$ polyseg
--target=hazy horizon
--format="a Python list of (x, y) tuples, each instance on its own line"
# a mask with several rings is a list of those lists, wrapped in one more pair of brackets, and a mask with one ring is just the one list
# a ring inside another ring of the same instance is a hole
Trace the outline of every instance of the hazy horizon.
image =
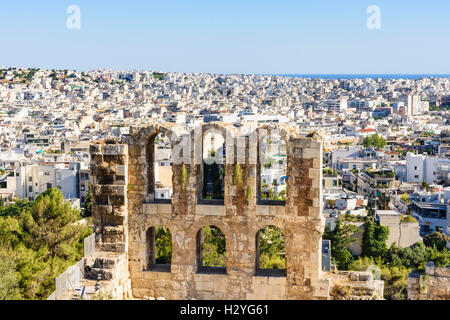
[(334, 79), (341, 77), (352, 79), (357, 79), (365, 77), (370, 78), (374, 78), (378, 77), (383, 78), (398, 78), (404, 76), (408, 79), (415, 79), (432, 77), (437, 78), (450, 78), (450, 74), (416, 73), (338, 73), (222, 73), (200, 72), (191, 72), (169, 71), (162, 70), (140, 69), (123, 69), (103, 68), (99, 68), (88, 70), (66, 69), (47, 68), (35, 66), (28, 67), (18, 66), (0, 66), (0, 68), (34, 69), (63, 71), (65, 70), (79, 72), (90, 72), (100, 70), (110, 70), (120, 72), (155, 72), (170, 73), (193, 74), (199, 74), (222, 75), (228, 76), (233, 75), (260, 76), (270, 76), (293, 77), (299, 77), (303, 78), (310, 77), (316, 78), (327, 77)]

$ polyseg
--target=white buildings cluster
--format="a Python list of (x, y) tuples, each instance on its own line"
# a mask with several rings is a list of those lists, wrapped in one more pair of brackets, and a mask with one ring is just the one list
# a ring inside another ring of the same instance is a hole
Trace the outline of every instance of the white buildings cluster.
[[(97, 70), (86, 72), (7, 68), (0, 69), (0, 194), (4, 198), (33, 198), (50, 187), (60, 188), (66, 198), (78, 198), (84, 203), (89, 183), (89, 142), (98, 139), (128, 135), (130, 126), (143, 125), (150, 122), (172, 122), (189, 130), (203, 122), (220, 121), (230, 123), (241, 129), (262, 124), (288, 123), (302, 133), (320, 131), (324, 138), (324, 164), (337, 172), (345, 189), (330, 191), (334, 185), (326, 185), (324, 209), (347, 211), (354, 215), (364, 215), (366, 206), (372, 204), (379, 208), (385, 205), (401, 212), (413, 208), (398, 198), (405, 193), (411, 196), (428, 186), (439, 185), (443, 188), (450, 185), (450, 140), (449, 115), (444, 109), (450, 106), (450, 78), (400, 79), (321, 79), (258, 75), (230, 75), (163, 73), (146, 71)], [(278, 194), (285, 192), (286, 149), (271, 154), (273, 162), (262, 171), (264, 188), (270, 188)], [(157, 199), (168, 199), (171, 195), (170, 147), (162, 139), (157, 149)], [(385, 147), (363, 147), (363, 140), (376, 134), (386, 141)], [(436, 230), (437, 224), (427, 227), (421, 225), (422, 234)], [(383, 194), (388, 198), (387, 204), (381, 201)], [(435, 201), (445, 205), (443, 196)]]

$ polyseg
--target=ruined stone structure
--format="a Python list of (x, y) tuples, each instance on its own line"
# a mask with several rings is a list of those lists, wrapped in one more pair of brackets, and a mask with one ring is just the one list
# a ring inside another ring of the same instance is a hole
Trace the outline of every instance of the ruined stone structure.
[[(287, 188), (285, 201), (259, 201), (261, 163), (256, 161), (259, 144), (252, 145), (249, 133), (242, 141), (234, 126), (218, 123), (209, 123), (201, 126), (200, 137), (191, 132), (183, 136), (170, 124), (157, 124), (142, 128), (131, 128), (129, 141), (113, 142), (99, 142), (91, 145), (93, 197), (93, 217), (95, 228), (97, 252), (91, 264), (92, 275), (101, 274), (106, 285), (113, 290), (116, 298), (130, 298), (161, 297), (168, 299), (330, 299), (330, 276), (321, 271), (321, 241), (324, 228), (324, 219), (322, 215), (322, 142), (319, 135), (300, 136), (291, 128), (282, 126), (257, 128), (255, 132), (277, 130), (286, 143), (287, 153)], [(195, 148), (202, 148), (203, 135), (209, 128), (221, 132), (226, 142), (226, 155), (224, 193), (224, 200), (201, 200), (201, 192), (203, 185), (203, 166), (195, 161)], [(173, 152), (179, 152), (179, 143), (190, 141), (194, 147), (180, 152), (183, 163), (173, 164), (173, 198), (167, 201), (155, 200), (154, 189), (154, 139), (160, 133), (165, 134), (170, 140)], [(273, 274), (258, 270), (258, 231), (269, 225), (279, 228), (285, 234), (285, 247), (286, 269), (284, 274)], [(226, 241), (226, 268), (213, 272), (201, 268), (198, 234), (203, 226), (216, 226), (224, 233)], [(152, 229), (156, 226), (168, 228), (172, 236), (172, 260), (168, 269), (154, 268)], [(382, 297), (382, 289), (373, 291), (371, 298)], [(364, 281), (377, 282), (368, 276), (359, 285)]]
[(409, 274), (407, 291), (409, 300), (450, 300), (450, 266), (444, 267), (436, 267), (433, 262), (428, 262), (424, 272), (415, 271)]

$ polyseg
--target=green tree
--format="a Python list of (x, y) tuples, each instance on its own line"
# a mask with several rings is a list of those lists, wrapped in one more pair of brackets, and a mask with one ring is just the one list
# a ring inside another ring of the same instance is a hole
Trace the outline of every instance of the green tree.
[(354, 237), (355, 233), (359, 231), (359, 228), (353, 225), (344, 222), (339, 218), (333, 231), (331, 231), (326, 225), (325, 230), (323, 235), (323, 239), (327, 239), (331, 241), (331, 256), (335, 259), (338, 269), (342, 269), (347, 270), (349, 266), (354, 260), (352, 255), (349, 249), (347, 249), (349, 245), (356, 241), (356, 238)]
[[(450, 251), (445, 248), (440, 251), (434, 247), (432, 248), (428, 247), (427, 250), (427, 263), (428, 261), (432, 261), (434, 262), (436, 266), (440, 266), (443, 267), (449, 265), (450, 265)], [(421, 268), (424, 268), (424, 262), (422, 266), (421, 264)]]
[(207, 226), (202, 228), (202, 238), (203, 266), (221, 267), (225, 267), (226, 257), (226, 243), (225, 236), (220, 229), (214, 226)]
[(403, 267), (390, 267), (392, 268), (383, 267), (381, 270), (381, 280), (383, 280), (385, 284), (384, 294), (384, 298), (388, 300), (407, 300), (407, 294), (408, 276), (411, 271), (412, 270), (402, 266)]
[[(388, 300), (407, 300), (407, 293), (408, 275), (412, 270), (403, 266), (387, 267), (381, 257), (374, 258), (372, 257), (359, 257), (350, 265), (349, 270), (362, 271), (366, 271), (371, 270), (375, 279), (378, 275), (380, 279), (384, 281), (384, 298)], [(378, 273), (374, 271), (377, 270), (374, 266), (378, 267)]]
[(80, 236), (83, 228), (81, 225), (75, 224), (79, 217), (79, 213), (77, 209), (72, 208), (70, 203), (65, 201), (61, 191), (55, 188), (50, 188), (36, 199), (30, 211), (25, 214), (23, 218), (23, 223), (24, 231), (28, 233), (27, 241), (31, 247), (37, 250), (42, 246), (46, 246), (49, 251), (49, 255), (54, 258), (55, 256), (66, 257), (70, 257), (74, 254), (73, 250), (73, 246)]
[(411, 271), (416, 268), (423, 269), (428, 261), (433, 261), (438, 266), (445, 266), (450, 264), (450, 252), (445, 248), (440, 251), (436, 249), (436, 246), (430, 247), (426, 247), (423, 243), (419, 242), (407, 248), (402, 248), (392, 244), (385, 254), (375, 258), (370, 256), (360, 257), (351, 264), (349, 270), (367, 271), (370, 266), (378, 266), (380, 271), (381, 280), (384, 280), (384, 298), (390, 300), (403, 300), (407, 299), (407, 292), (408, 276)]
[(363, 142), (364, 147), (367, 148), (372, 146), (376, 148), (383, 148), (385, 147), (387, 143), (383, 138), (384, 137), (377, 135), (379, 134), (374, 134), (374, 135), (366, 137)]
[(16, 300), (20, 298), (19, 280), (15, 270), (17, 266), (15, 262), (10, 253), (0, 249), (0, 300)]
[(92, 191), (92, 187), (90, 182), (88, 185), (88, 191), (85, 200), (85, 206), (84, 204), (85, 210), (84, 217), (87, 217), (92, 216), (92, 198), (93, 200)]
[(58, 189), (49, 189), (33, 201), (21, 200), (0, 209), (0, 252), (7, 252), (9, 258), (14, 262), (9, 262), (17, 276), (21, 299), (45, 299), (54, 290), (55, 278), (82, 257), (84, 238), (93, 232), (91, 228), (75, 223), (79, 217), (79, 212), (71, 207), (70, 203), (64, 201), (62, 194)]
[(270, 225), (262, 229), (258, 232), (259, 242), (260, 257), (259, 266), (262, 269), (285, 269), (285, 237), (283, 232), (279, 228)]
[(387, 251), (386, 250), (385, 262), (392, 266), (411, 268), (416, 268), (423, 264), (427, 263), (427, 249), (423, 243), (416, 243), (410, 247), (404, 248), (398, 247), (393, 243)]
[(156, 263), (161, 264), (170, 264), (172, 256), (172, 238), (170, 230), (162, 227), (156, 227), (155, 233), (156, 245), (156, 253), (155, 257), (156, 259)]
[(388, 237), (389, 233), (389, 228), (385, 226), (381, 226), (370, 220), (367, 220), (364, 225), (364, 229), (362, 245), (362, 256), (377, 257), (384, 257), (387, 251), (386, 241)]
[(447, 242), (450, 241), (450, 237), (449, 237), (442, 233), (438, 232), (434, 232), (425, 236), (423, 240), (424, 244), (428, 247), (436, 247), (437, 251), (441, 251), (446, 248)]

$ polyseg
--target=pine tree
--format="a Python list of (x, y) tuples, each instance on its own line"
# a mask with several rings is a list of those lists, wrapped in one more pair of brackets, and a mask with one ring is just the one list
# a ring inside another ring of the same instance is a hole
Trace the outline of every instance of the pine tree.
[(92, 187), (90, 183), (88, 185), (88, 190), (85, 201), (85, 206), (84, 204), (85, 210), (84, 217), (87, 217), (92, 216), (92, 198), (93, 200), (92, 191)]

